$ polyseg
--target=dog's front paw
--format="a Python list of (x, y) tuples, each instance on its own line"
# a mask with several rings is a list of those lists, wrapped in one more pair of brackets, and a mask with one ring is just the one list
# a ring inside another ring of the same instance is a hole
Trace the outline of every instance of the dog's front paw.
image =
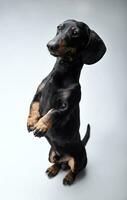
[(44, 136), (44, 135), (47, 131), (48, 130), (48, 126), (44, 123), (42, 117), (36, 124), (34, 127), (34, 134), (36, 137), (40, 137)]
[(30, 116), (28, 116), (27, 123), (27, 128), (28, 132), (33, 131), (35, 128), (35, 124), (37, 123), (38, 119)]

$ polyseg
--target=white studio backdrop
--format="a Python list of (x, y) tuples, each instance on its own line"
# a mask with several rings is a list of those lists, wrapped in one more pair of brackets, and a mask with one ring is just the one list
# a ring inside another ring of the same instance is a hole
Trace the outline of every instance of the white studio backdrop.
[[(96, 199), (99, 200), (127, 200), (127, 194), (126, 188), (127, 182), (127, 176), (126, 172), (127, 164), (127, 90), (127, 71), (126, 64), (127, 44), (126, 35), (127, 29), (126, 25), (127, 11), (127, 2), (124, 0), (78, 0), (47, 1), (41, 0), (19, 0), (4, 1), (0, 0), (0, 120), (1, 124), (0, 135), (0, 200), (29, 200), (51, 200), (61, 199), (86, 200)], [(50, 55), (45, 44), (56, 34), (56, 25), (67, 19), (76, 19), (85, 22), (101, 36), (107, 47), (107, 51), (104, 57), (97, 63), (92, 66), (84, 65), (81, 74), (80, 80), (82, 91), (82, 99), (80, 104), (81, 116), (81, 124), (80, 131), (83, 138), (86, 129), (87, 123), (91, 123), (91, 137), (87, 146), (88, 160), (88, 164), (86, 174), (82, 173), (72, 187), (66, 187), (62, 185), (62, 179), (66, 173), (62, 172), (50, 181), (44, 172), (49, 165), (48, 159), (49, 145), (44, 138), (40, 139), (36, 138), (31, 134), (27, 132), (26, 123), (29, 106), (38, 85), (41, 81), (51, 70), (55, 62), (55, 58)]]

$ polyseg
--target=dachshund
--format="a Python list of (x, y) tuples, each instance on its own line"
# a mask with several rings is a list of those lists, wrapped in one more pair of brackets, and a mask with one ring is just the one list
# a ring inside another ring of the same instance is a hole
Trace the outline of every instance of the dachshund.
[(86, 133), (83, 139), (81, 140), (79, 129), (80, 127), (80, 112), (79, 103), (81, 99), (81, 87), (79, 81), (81, 70), (84, 64), (90, 65), (96, 63), (102, 58), (106, 51), (106, 47), (102, 39), (98, 35), (95, 31), (91, 30), (87, 24), (75, 20), (69, 19), (60, 24), (57, 28), (57, 32), (54, 38), (48, 42), (47, 47), (51, 55), (56, 56), (56, 62), (52, 70), (46, 78), (44, 78), (38, 87), (31, 104), (30, 107), (27, 123), (28, 132), (32, 131), (35, 137), (45, 137), (48, 141), (51, 146), (49, 154), (49, 161), (54, 164), (45, 171), (49, 177), (53, 177), (59, 173), (60, 169), (66, 170), (67, 169), (69, 170), (66, 176), (64, 177), (63, 182), (64, 185), (71, 185), (74, 181), (77, 175), (86, 167), (87, 163), (87, 156), (85, 146), (90, 136), (90, 125), (88, 124)]

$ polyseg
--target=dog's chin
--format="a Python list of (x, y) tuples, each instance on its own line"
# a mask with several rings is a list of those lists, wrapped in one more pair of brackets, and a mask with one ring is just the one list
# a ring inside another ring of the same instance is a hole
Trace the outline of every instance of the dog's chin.
[(64, 58), (73, 57), (75, 55), (71, 54), (71, 52), (68, 52), (70, 51), (60, 53), (52, 52), (50, 50), (50, 54), (55, 57), (60, 57)]
[(67, 54), (64, 52), (57, 52), (49, 51), (52, 56), (57, 57), (63, 57)]
[(55, 57), (59, 57), (60, 55), (60, 54), (52, 52), (50, 52), (51, 55)]

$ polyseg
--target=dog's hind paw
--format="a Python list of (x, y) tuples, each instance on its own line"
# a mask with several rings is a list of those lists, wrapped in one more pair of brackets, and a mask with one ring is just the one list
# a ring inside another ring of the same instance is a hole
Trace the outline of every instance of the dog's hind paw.
[(49, 178), (51, 178), (57, 175), (60, 169), (59, 165), (55, 164), (53, 165), (46, 170), (46, 174), (47, 174)]
[(75, 179), (75, 175), (71, 170), (65, 177), (63, 180), (63, 184), (65, 185), (69, 185), (73, 184), (73, 183)]

